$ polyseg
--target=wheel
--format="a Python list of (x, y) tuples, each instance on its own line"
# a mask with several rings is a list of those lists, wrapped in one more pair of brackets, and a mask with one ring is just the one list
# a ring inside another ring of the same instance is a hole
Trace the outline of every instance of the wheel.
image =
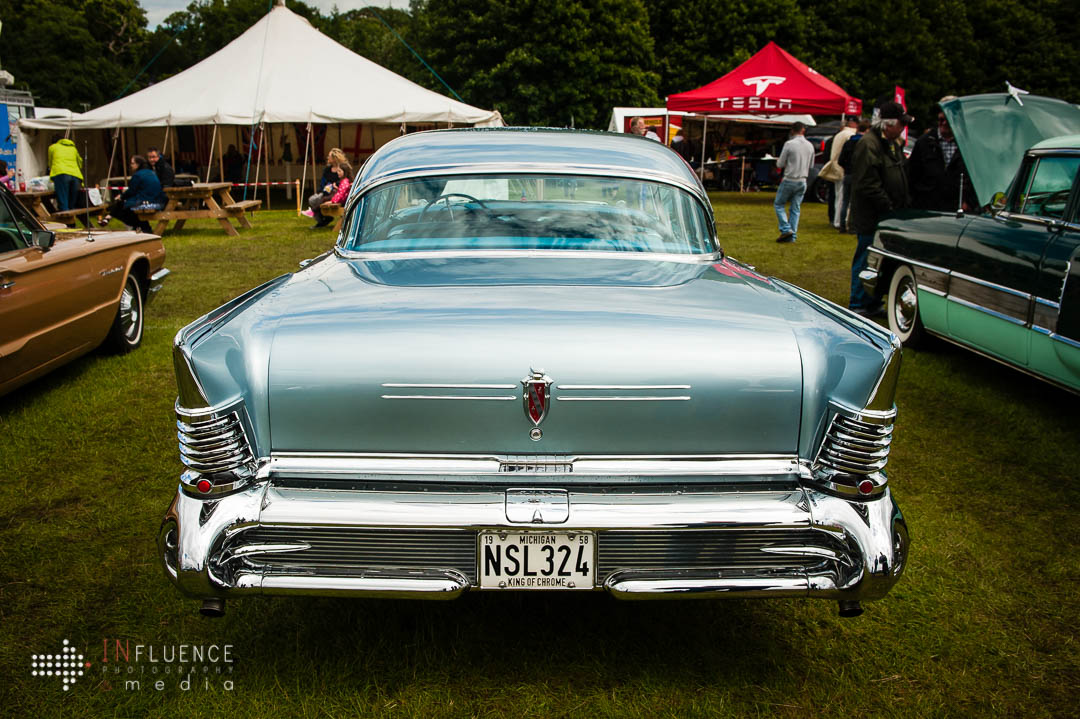
[(451, 220), (453, 220), (453, 211), (452, 207), (448, 201), (449, 198), (457, 197), (465, 199), (476, 203), (486, 210), (490, 209), (484, 201), (467, 194), (453, 192), (443, 194), (429, 202), (423, 209), (417, 218), (417, 222), (422, 222), (424, 217), (430, 208), (440, 201), (447, 200), (446, 204), (449, 212)]
[(924, 337), (924, 329), (919, 315), (917, 285), (914, 273), (910, 266), (904, 265), (896, 269), (890, 282), (887, 305), (887, 316), (889, 329), (894, 332), (905, 346), (916, 346)]
[(816, 202), (826, 204), (828, 203), (828, 197), (830, 182), (817, 178), (812, 187), (812, 197)]
[(105, 343), (106, 348), (113, 352), (122, 354), (136, 349), (141, 343), (143, 332), (143, 301), (141, 288), (136, 278), (129, 274), (125, 281), (116, 316)]

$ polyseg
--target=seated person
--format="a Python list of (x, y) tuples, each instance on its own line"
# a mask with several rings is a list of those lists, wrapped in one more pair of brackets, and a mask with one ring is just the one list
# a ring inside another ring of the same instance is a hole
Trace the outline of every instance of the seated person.
[(346, 156), (340, 148), (332, 148), (328, 153), (326, 160), (326, 165), (322, 174), (319, 186), (322, 190), (308, 198), (309, 209), (304, 210), (302, 214), (308, 217), (314, 217), (314, 211), (310, 208), (320, 194), (325, 196), (318, 203), (330, 201), (330, 197), (335, 193), (338, 178), (334, 167), (340, 163), (348, 163)]
[(135, 214), (136, 210), (152, 210), (157, 211), (163, 209), (167, 200), (157, 177), (144, 156), (135, 155), (130, 159), (129, 166), (132, 173), (127, 189), (109, 207), (106, 214), (99, 220), (99, 225), (105, 226), (113, 215), (128, 226), (146, 232), (150, 232), (150, 225)]
[(162, 187), (162, 188), (175, 186), (175, 173), (169, 161), (161, 155), (156, 147), (150, 147), (147, 151), (146, 158), (149, 163), (150, 167), (156, 175)]
[(331, 167), (337, 180), (333, 185), (327, 185), (322, 193), (318, 193), (309, 197), (309, 207), (317, 221), (313, 228), (324, 227), (330, 223), (333, 218), (322, 214), (320, 210), (321, 205), (329, 203), (343, 204), (347, 198), (351, 183), (352, 167), (345, 159)]

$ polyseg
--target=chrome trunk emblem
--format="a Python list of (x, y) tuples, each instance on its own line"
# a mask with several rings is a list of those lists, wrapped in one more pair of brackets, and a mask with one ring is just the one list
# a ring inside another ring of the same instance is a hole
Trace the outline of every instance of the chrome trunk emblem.
[(544, 371), (530, 368), (530, 375), (521, 380), (523, 391), (522, 395), (524, 412), (534, 426), (530, 433), (531, 439), (538, 440), (542, 438), (542, 431), (539, 426), (546, 416), (550, 405), (550, 388), (553, 382), (551, 378), (545, 375)]

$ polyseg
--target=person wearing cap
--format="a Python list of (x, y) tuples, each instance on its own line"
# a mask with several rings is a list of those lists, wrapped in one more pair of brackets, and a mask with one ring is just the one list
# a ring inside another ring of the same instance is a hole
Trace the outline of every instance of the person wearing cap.
[(897, 102), (887, 102), (880, 109), (879, 116), (855, 147), (853, 163), (851, 222), (857, 238), (857, 246), (852, 260), (849, 308), (864, 316), (875, 316), (882, 313), (882, 303), (865, 291), (858, 274), (867, 266), (868, 250), (878, 223), (884, 215), (909, 205), (909, 190), (904, 158), (899, 141), (904, 129), (915, 119)]
[[(791, 129), (791, 138), (785, 143), (775, 166), (783, 172), (783, 178), (778, 187), (774, 201), (774, 209), (777, 219), (780, 234), (776, 241), (780, 243), (796, 242), (801, 204), (806, 188), (809, 171), (813, 164), (815, 152), (812, 145), (805, 137), (805, 125), (800, 122), (794, 122)], [(785, 211), (785, 206), (790, 202), (790, 213)]]
[[(912, 206), (919, 209), (942, 211), (953, 211), (961, 209), (967, 212), (978, 205), (976, 196), (962, 156), (944, 111), (939, 107), (936, 126), (920, 137), (915, 144), (908, 162), (908, 175), (912, 198)], [(939, 106), (956, 97), (947, 95), (939, 102)]]

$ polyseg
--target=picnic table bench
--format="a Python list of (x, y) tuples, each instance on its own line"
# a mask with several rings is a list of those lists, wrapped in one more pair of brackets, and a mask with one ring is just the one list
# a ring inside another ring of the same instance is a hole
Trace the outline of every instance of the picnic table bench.
[(105, 205), (94, 205), (86, 207), (79, 207), (64, 211), (52, 212), (49, 217), (51, 221), (62, 223), (68, 227), (75, 227), (76, 221), (81, 222), (84, 227), (90, 227), (90, 218), (95, 217), (100, 217), (107, 209)]
[(167, 229), (169, 222), (175, 222), (174, 229), (180, 229), (188, 219), (202, 218), (217, 219), (226, 233), (231, 236), (238, 236), (238, 232), (229, 219), (235, 219), (242, 228), (252, 228), (252, 226), (245, 213), (255, 211), (261, 204), (260, 200), (235, 201), (230, 194), (231, 183), (225, 182), (197, 183), (190, 186), (163, 188), (168, 200), (164, 208), (158, 211), (136, 211), (136, 215), (142, 220), (157, 223), (152, 232), (160, 235)]
[(343, 206), (337, 203), (328, 202), (320, 205), (319, 210), (324, 216), (331, 217), (336, 217), (337, 219), (332, 229), (334, 232), (339, 231), (342, 223), (344, 210)]
[(53, 211), (44, 203), (53, 198), (55, 193), (49, 190), (29, 190), (15, 193), (20, 202), (42, 222), (62, 223), (68, 227), (74, 227), (79, 221), (85, 226), (89, 226), (90, 218), (94, 216), (100, 216), (106, 209), (105, 205), (82, 206), (63, 211)]

